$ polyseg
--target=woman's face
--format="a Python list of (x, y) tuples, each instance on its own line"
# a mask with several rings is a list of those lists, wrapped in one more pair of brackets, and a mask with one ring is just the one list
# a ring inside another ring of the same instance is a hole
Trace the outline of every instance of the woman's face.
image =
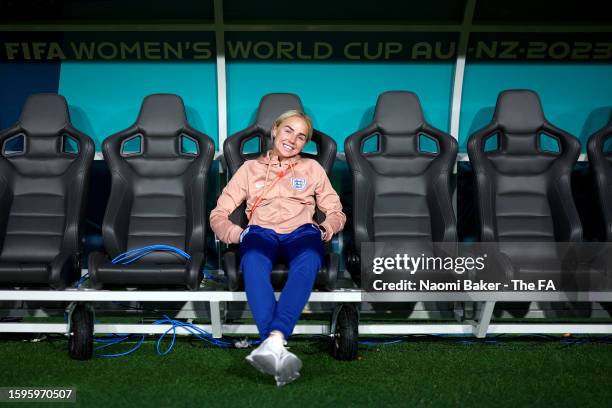
[(273, 141), (273, 151), (279, 158), (281, 160), (293, 157), (299, 154), (302, 150), (307, 141), (308, 126), (304, 119), (298, 116), (293, 116), (284, 120), (277, 126), (272, 129)]

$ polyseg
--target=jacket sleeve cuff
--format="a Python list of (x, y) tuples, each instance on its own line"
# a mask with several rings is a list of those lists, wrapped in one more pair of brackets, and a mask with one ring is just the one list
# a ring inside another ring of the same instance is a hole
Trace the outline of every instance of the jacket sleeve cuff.
[(233, 224), (230, 232), (228, 235), (228, 244), (238, 244), (240, 241), (240, 236), (243, 230), (240, 226)]

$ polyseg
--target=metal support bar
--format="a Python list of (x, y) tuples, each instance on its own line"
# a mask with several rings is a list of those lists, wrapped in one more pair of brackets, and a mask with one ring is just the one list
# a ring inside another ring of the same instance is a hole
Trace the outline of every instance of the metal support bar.
[(463, 302), (454, 302), (453, 309), (453, 313), (455, 320), (459, 323), (463, 322), (465, 319), (465, 307)]
[(0, 323), (0, 332), (5, 333), (56, 333), (67, 334), (70, 326), (66, 323)]
[(216, 53), (217, 98), (218, 118), (218, 149), (219, 153), (223, 154), (223, 144), (227, 137), (227, 91), (226, 70), (225, 47), (225, 36), (223, 12), (223, 4), (222, 0), (214, 0), (214, 6)]
[(465, 67), (470, 33), (475, 6), (476, 0), (468, 0), (464, 13), (462, 27), (459, 38), (459, 42), (457, 58), (455, 65), (453, 81), (451, 109), (450, 128), (450, 134), (457, 139), (459, 138), (459, 130), (462, 94)]
[(490, 324), (487, 331), (488, 334), (501, 334), (505, 333), (520, 334), (529, 334), (533, 333), (550, 334), (607, 334), (612, 333), (612, 324), (549, 324), (530, 323), (528, 324)]
[[(367, 292), (360, 290), (349, 289), (330, 292), (312, 292), (308, 302), (333, 302), (393, 302), (406, 303), (422, 301), (427, 302), (482, 302), (486, 301), (503, 302), (528, 302), (532, 301), (543, 302), (612, 302), (612, 292), (456, 292)], [(66, 290), (0, 290), (0, 301), (47, 301), (68, 302), (72, 301), (89, 302), (122, 301), (159, 302), (185, 302), (189, 301), (200, 302), (222, 301), (233, 302), (247, 302), (246, 292), (216, 291), (121, 291), (78, 289), (68, 289)], [(276, 292), (274, 297), (279, 298), (281, 292)]]
[(471, 335), (473, 330), (472, 325), (468, 324), (359, 324), (359, 335), (376, 335), (380, 334), (391, 335), (431, 334), (443, 334), (466, 335)]
[(479, 316), (475, 326), (473, 326), (473, 334), (478, 338), (482, 338), (486, 337), (489, 325), (494, 309), (496, 301), (484, 301), (484, 308), (482, 303), (479, 308)]
[(222, 325), (220, 307), (220, 302), (216, 301), (210, 301), (210, 314), (212, 330), (212, 334), (214, 338), (221, 338), (223, 333), (222, 329)]
[[(509, 323), (507, 324), (488, 324), (485, 334), (563, 334), (567, 333), (578, 334), (612, 334), (612, 324), (569, 324)], [(473, 324), (443, 324), (359, 324), (359, 335), (401, 335), (436, 334), (459, 335), (476, 335)], [(93, 333), (100, 334), (139, 334), (152, 335), (165, 333), (172, 326), (167, 324), (158, 325), (146, 324), (95, 324)], [(69, 326), (65, 323), (0, 323), (0, 332), (9, 333), (51, 333), (66, 334)], [(259, 334), (256, 325), (250, 324), (228, 324), (220, 326), (223, 334)], [(319, 334), (328, 335), (331, 327), (327, 324), (298, 324), (295, 328), (293, 334)], [(212, 325), (197, 325), (197, 327), (208, 332), (212, 332)], [(185, 328), (177, 327), (177, 335), (183, 335), (190, 334)]]
[[(453, 79), (453, 84), (451, 97), (450, 118), (449, 131), (450, 135), (459, 141), (459, 131), (462, 95), (465, 69), (469, 39), (470, 32), (476, 1), (477, 0), (468, 0), (465, 7), (461, 30), (459, 36), (459, 42), (457, 55), (454, 68)], [(457, 188), (454, 188), (452, 196), (453, 213), (457, 214)], [(453, 174), (457, 175), (457, 160), (453, 167)]]
[[(332, 292), (313, 292), (309, 301), (325, 303), (344, 302), (398, 302), (432, 301), (448, 302), (480, 302), (476, 322), (461, 321), (449, 324), (361, 324), (358, 331), (362, 334), (444, 334), (473, 335), (481, 339), (490, 333), (612, 333), (612, 324), (596, 324), (592, 323), (578, 324), (490, 324), (495, 304), (502, 301), (579, 302), (612, 302), (612, 292), (573, 292), (569, 293), (543, 292), (425, 292), (370, 293), (358, 290), (339, 290)], [(217, 338), (225, 334), (258, 334), (257, 327), (253, 325), (222, 324), (220, 302), (246, 302), (246, 292), (212, 291), (120, 291), (86, 290), (4, 290), (0, 291), (0, 300), (19, 301), (94, 302), (119, 301), (162, 302), (166, 301), (187, 302), (210, 302), (211, 325), (197, 325)], [(171, 325), (124, 324), (95, 324), (95, 333), (130, 333), (147, 334), (164, 333)], [(45, 323), (8, 323), (0, 323), (0, 332), (66, 333), (69, 327), (66, 323), (53, 324)], [(330, 324), (302, 324), (296, 326), (294, 334), (330, 334)]]

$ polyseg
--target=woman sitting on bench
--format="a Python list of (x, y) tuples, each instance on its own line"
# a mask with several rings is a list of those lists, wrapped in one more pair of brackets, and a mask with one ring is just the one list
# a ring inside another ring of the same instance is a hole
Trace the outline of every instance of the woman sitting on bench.
[[(284, 348), (312, 291), (317, 274), (324, 262), (324, 242), (330, 241), (334, 234), (342, 230), (346, 220), (339, 198), (321, 165), (313, 159), (302, 158), (299, 154), (312, 136), (312, 124), (310, 118), (300, 111), (289, 110), (274, 121), (271, 131), (274, 148), (254, 160), (246, 161), (238, 170), (224, 189), (210, 217), (211, 227), (219, 239), (226, 243), (240, 243), (241, 262), (240, 267), (243, 273), (248, 302), (263, 342), (246, 357), (247, 361), (261, 372), (275, 376), (277, 385), (281, 386), (298, 378), (302, 364), (299, 358)], [(273, 265), (279, 257), (285, 260), (289, 267), (288, 279), (277, 303), (270, 278)], [(249, 226), (244, 229), (230, 221), (229, 216), (245, 200)], [(318, 225), (312, 221), (316, 206), (326, 215), (325, 221)]]

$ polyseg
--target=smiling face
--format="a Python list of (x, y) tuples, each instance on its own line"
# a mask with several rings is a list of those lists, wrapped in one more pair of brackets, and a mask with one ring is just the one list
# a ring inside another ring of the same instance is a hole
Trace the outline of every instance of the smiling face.
[(273, 144), (273, 148), (272, 152), (278, 156), (280, 160), (288, 159), (297, 155), (301, 152), (305, 145), (308, 141), (309, 127), (305, 120), (299, 116), (292, 116), (283, 120), (272, 128)]

